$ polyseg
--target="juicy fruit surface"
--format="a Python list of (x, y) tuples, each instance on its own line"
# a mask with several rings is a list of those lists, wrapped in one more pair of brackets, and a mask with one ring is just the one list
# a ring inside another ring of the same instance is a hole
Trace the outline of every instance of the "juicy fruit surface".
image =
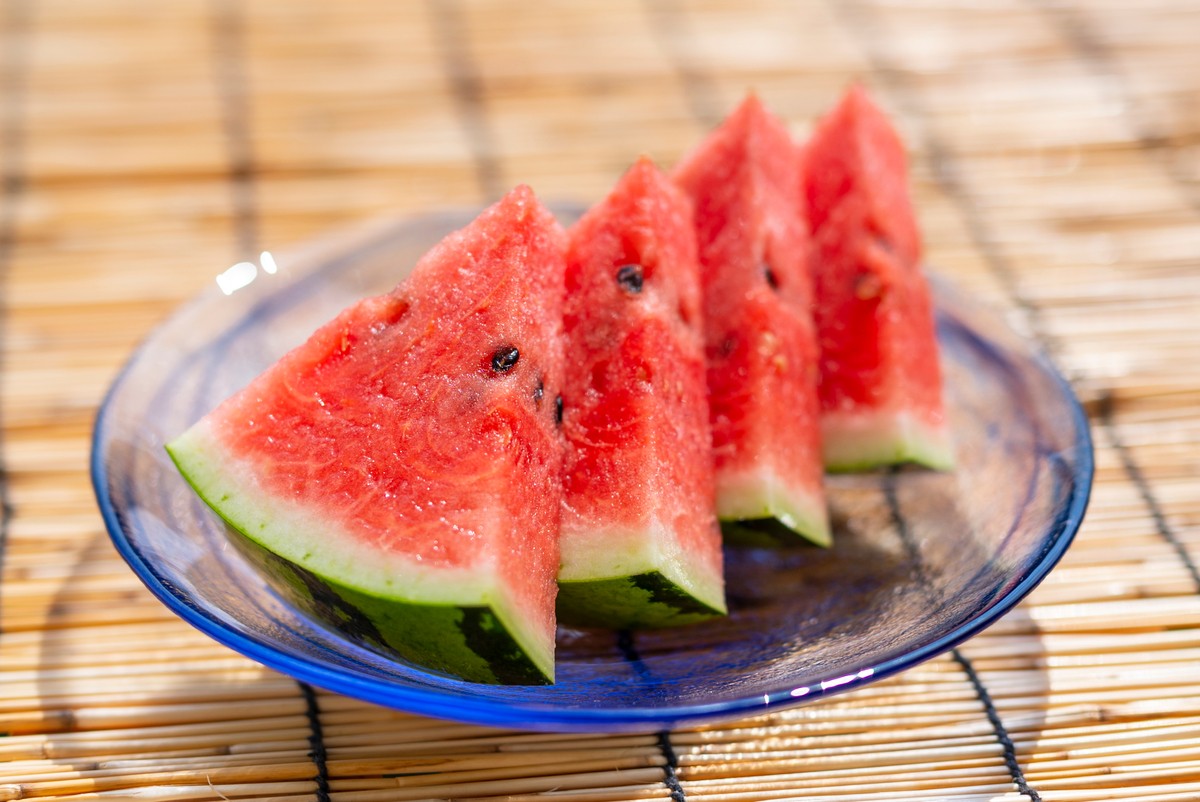
[(824, 469), (848, 470), (912, 460), (943, 468), (950, 465), (929, 291), (920, 269), (920, 238), (908, 196), (906, 155), (894, 130), (861, 90), (851, 89), (803, 150), (753, 94), (667, 178), (644, 158), (566, 235), (527, 187), (518, 189), (430, 251), (395, 291), (356, 303), (166, 447), (190, 484), (240, 535), (234, 541), (291, 602), (357, 640), (390, 649), (423, 666), (474, 681), (522, 683), (552, 682), (556, 601), (568, 624), (625, 628), (686, 623), (725, 613), (721, 544), (782, 545), (800, 535), (825, 546), (831, 540), (822, 484)]
[(808, 261), (810, 245), (795, 182), (802, 164), (787, 131), (752, 95), (673, 172), (673, 177), (693, 198), (703, 287), (707, 370), (719, 516), (724, 519), (776, 517), (816, 542), (828, 542), (815, 382), (818, 351), (811, 317), (812, 289)]
[(564, 329), (567, 338), (563, 430), (568, 443), (564, 481), (559, 610), (564, 619), (580, 624), (625, 627), (677, 623), (724, 612), (720, 533), (713, 510), (713, 486), (698, 276), (689, 202), (648, 160), (640, 160), (623, 177), (610, 195), (571, 228), (568, 245)]
[(921, 253), (920, 235), (909, 192), (907, 155), (902, 141), (886, 116), (860, 86), (851, 86), (833, 109), (819, 121), (805, 148), (804, 190), (810, 227), (814, 233), (822, 230), (831, 215), (845, 204), (854, 205), (856, 219), (871, 226), (905, 264), (919, 263)]
[[(556, 402), (562, 383), (561, 319), (563, 231), (527, 188), (518, 188), (462, 231), (453, 234), (423, 257), (407, 281), (387, 295), (363, 300), (341, 313), (172, 445), (172, 456), (203, 497), (237, 528), (264, 547), (331, 583), (377, 600), (493, 610), (549, 677), (553, 644), (562, 447), (556, 423)], [(404, 621), (390, 639), (404, 642)]]
[(929, 291), (920, 266), (921, 251), (918, 230), (907, 187), (907, 167), (903, 145), (885, 116), (860, 88), (853, 88), (819, 125), (807, 147), (804, 190), (815, 241), (814, 279), (817, 302), (814, 307), (821, 352), (820, 394), (826, 463), (832, 469), (855, 469), (881, 463), (914, 460), (945, 468), (950, 458), (946, 438), (939, 363)]
[[(536, 234), (482, 226), (471, 232), (474, 242), (445, 242), (427, 255), (411, 280), (389, 295), (365, 300), (345, 311), (217, 410), (218, 433), (231, 452), (256, 462), (259, 481), (266, 492), (302, 499), (345, 527), (347, 533), (383, 551), (411, 555), (431, 565), (463, 565), (478, 559), (487, 514), (522, 515), (532, 492), (513, 493), (514, 474), (534, 478), (542, 491), (552, 486), (555, 469), (554, 398), (561, 383), (557, 312), (543, 299), (553, 297), (554, 241), (548, 219), (542, 242), (530, 241)], [(495, 263), (522, 263), (519, 277), (497, 282)], [(534, 531), (546, 533), (558, 522), (556, 516), (536, 509)], [(516, 348), (518, 355), (512, 368), (492, 366), (497, 353)]]

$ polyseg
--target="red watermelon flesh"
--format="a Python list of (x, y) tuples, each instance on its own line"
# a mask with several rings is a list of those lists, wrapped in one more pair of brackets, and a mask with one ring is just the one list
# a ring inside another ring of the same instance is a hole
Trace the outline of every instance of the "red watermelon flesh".
[(785, 127), (752, 94), (673, 171), (673, 179), (692, 196), (701, 268), (708, 383), (716, 477), (717, 511), (722, 520), (777, 520), (816, 543), (830, 542), (824, 499), (816, 385), (818, 351), (811, 316), (812, 291), (809, 267), (810, 241), (794, 179), (800, 168), (799, 154)]
[(929, 290), (922, 269), (919, 231), (909, 195), (906, 155), (902, 142), (887, 118), (862, 89), (854, 86), (819, 124), (805, 150), (804, 193), (816, 247), (813, 266), (816, 297), (815, 314), (821, 351), (820, 395), (825, 463), (830, 470), (856, 470), (880, 464), (913, 461), (946, 468), (952, 461), (944, 414), (940, 369)]
[(563, 443), (556, 422), (556, 402), (562, 383), (561, 316), (564, 234), (528, 188), (520, 187), (428, 253), (395, 291), (351, 306), (167, 447), (183, 473), (208, 503), (246, 537), (288, 565), (307, 595), (321, 597), (313, 609), (359, 621), (372, 639), (421, 664), (479, 681), (544, 682), (552, 678)]
[(558, 604), (559, 618), (568, 623), (625, 628), (683, 623), (724, 613), (721, 535), (715, 514), (698, 271), (690, 201), (647, 159), (641, 159), (620, 180), (609, 196), (586, 213), (569, 231), (564, 312), (566, 351), (563, 430), (567, 443)]

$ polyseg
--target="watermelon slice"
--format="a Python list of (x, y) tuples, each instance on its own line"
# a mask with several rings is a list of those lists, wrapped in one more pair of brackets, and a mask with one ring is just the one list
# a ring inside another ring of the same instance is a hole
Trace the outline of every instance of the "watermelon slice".
[(567, 338), (563, 429), (567, 442), (558, 603), (559, 619), (573, 624), (625, 628), (686, 623), (724, 613), (721, 534), (713, 509), (713, 485), (698, 272), (690, 201), (647, 159), (641, 159), (623, 176), (609, 196), (586, 213), (569, 231), (563, 329)]
[(879, 465), (910, 461), (947, 469), (953, 461), (944, 413), (939, 362), (929, 290), (921, 268), (921, 241), (908, 190), (906, 156), (902, 142), (884, 114), (860, 87), (853, 87), (819, 124), (805, 150), (804, 193), (815, 242), (814, 279), (816, 297), (815, 316), (821, 350), (820, 398), (822, 439), (826, 468), (837, 471), (864, 469)]
[(519, 187), (465, 228), (433, 248), (395, 291), (354, 304), (167, 446), (170, 454), (199, 495), (236, 530), (293, 599), (334, 626), (421, 665), (474, 681), (537, 684), (552, 681), (563, 443), (556, 421), (562, 371), (561, 320), (564, 233), (527, 187)]
[(769, 528), (772, 519), (816, 543), (829, 544), (830, 536), (824, 498), (816, 387), (818, 350), (810, 310), (812, 299), (808, 233), (795, 184), (800, 156), (786, 129), (752, 94), (675, 169), (673, 177), (694, 199), (704, 307), (707, 371), (716, 477), (716, 504), (720, 519), (749, 521), (740, 528)]

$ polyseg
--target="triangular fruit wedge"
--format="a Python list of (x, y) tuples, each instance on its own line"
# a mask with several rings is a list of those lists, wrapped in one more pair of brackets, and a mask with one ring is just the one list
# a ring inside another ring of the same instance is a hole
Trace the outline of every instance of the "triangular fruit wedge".
[(520, 186), (465, 228), (436, 245), (393, 292), (357, 302), (167, 446), (187, 482), (245, 539), (241, 541), (292, 599), (340, 630), (425, 666), (473, 681), (532, 684), (552, 682), (563, 444), (555, 418), (562, 371), (561, 322), (563, 231), (528, 188)]
[(608, 197), (588, 211), (569, 231), (564, 314), (566, 349), (563, 432), (568, 440), (558, 602), (559, 619), (566, 623), (623, 628), (674, 625), (725, 613), (720, 529), (713, 511), (713, 482), (697, 262), (690, 201), (647, 159), (641, 159), (626, 173)]
[(774, 521), (819, 544), (829, 544), (830, 536), (824, 498), (816, 390), (818, 354), (811, 314), (810, 244), (796, 185), (800, 154), (785, 127), (752, 94), (673, 171), (673, 179), (693, 197), (701, 269), (718, 516), (724, 521), (741, 521), (736, 531), (779, 528)]
[(814, 259), (815, 317), (821, 351), (820, 397), (824, 460), (829, 471), (847, 471), (913, 461), (937, 468), (948, 468), (953, 460), (944, 414), (940, 368), (929, 288), (921, 266), (921, 241), (909, 194), (906, 155), (901, 140), (884, 114), (858, 86), (851, 88), (832, 111), (820, 121), (804, 151), (803, 188), (816, 249)]

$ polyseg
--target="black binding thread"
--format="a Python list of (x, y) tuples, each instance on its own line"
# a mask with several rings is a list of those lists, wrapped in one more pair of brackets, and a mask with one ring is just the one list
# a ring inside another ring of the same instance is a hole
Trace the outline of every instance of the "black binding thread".
[[(922, 149), (927, 155), (934, 181), (959, 208), (971, 242), (983, 257), (986, 265), (1003, 289), (1008, 302), (1022, 313), (1030, 334), (1052, 358), (1062, 353), (1061, 345), (1045, 324), (1041, 307), (1021, 294), (1016, 270), (991, 231), (973, 196), (949, 146), (928, 124), (921, 124), (918, 133)], [(903, 78), (903, 70), (882, 55), (872, 36), (871, 26), (858, 2), (830, 2), (831, 9), (849, 30), (858, 35), (872, 70), (879, 78), (882, 85), (904, 113), (915, 119), (926, 121), (929, 117), (927, 111)]]
[(621, 655), (633, 668), (636, 674), (642, 679), (647, 679), (651, 676), (649, 670), (642, 659), (634, 643), (632, 632), (627, 629), (618, 630), (616, 645)]
[[(1061, 352), (1045, 325), (1040, 307), (1020, 294), (1015, 270), (991, 233), (946, 144), (927, 124), (922, 129), (922, 144), (929, 155), (934, 177), (962, 212), (968, 233), (994, 276), (1000, 281), (1011, 303), (1024, 314), (1032, 335), (1051, 356)], [(996, 740), (1000, 744), (1009, 776), (1020, 792), (1035, 802), (1043, 799), (1028, 781), (1016, 755), (1016, 747), (986, 686), (969, 659), (957, 647), (949, 654), (964, 672), (983, 708)], [(873, 69), (883, 80), (907, 112), (923, 120), (929, 118), (901, 77), (902, 71), (882, 58), (864, 22), (862, 8), (831, 2), (834, 9), (863, 44)], [(893, 517), (906, 550), (915, 551), (893, 487), (886, 494)]]
[[(3, 26), (11, 31), (13, 46), (6, 51), (0, 66), (0, 100), (4, 105), (4, 125), (0, 132), (0, 242), (0, 281), (6, 285), (15, 246), (18, 204), (26, 189), (26, 179), (23, 162), (24, 152), (24, 117), (28, 70), (28, 41), (32, 23), (31, 3), (18, 1), (3, 5)], [(0, 428), (0, 576), (3, 572), (11, 524), (15, 510), (10, 494), (8, 471), (2, 432)], [(0, 295), (0, 333), (6, 328), (7, 297)]]
[[(1045, 329), (1039, 308), (1019, 294), (1015, 271), (991, 236), (953, 161), (948, 147), (925, 126), (923, 144), (930, 157), (936, 179), (946, 192), (962, 208), (972, 241), (979, 248), (991, 270), (1004, 287), (1012, 303), (1024, 313), (1032, 332), (1048, 351), (1058, 351), (1053, 340)], [(956, 649), (951, 654), (965, 672), (983, 706), (996, 738), (1003, 750), (1005, 763), (1014, 784), (1034, 802), (1041, 802), (1041, 797), (1028, 783), (1017, 759), (1015, 746), (1004, 725), (988, 691), (968, 659)], [(910, 112), (922, 118), (926, 116), (906, 87), (898, 85), (899, 71), (879, 58), (878, 50), (863, 32), (859, 9), (831, 1), (834, 12), (861, 36), (872, 67), (893, 89), (898, 98)], [(895, 471), (885, 476), (884, 491), (897, 532), (919, 576), (926, 575), (923, 564), (899, 505), (895, 487)], [(694, 115), (707, 123), (706, 102), (712, 100), (705, 83), (688, 79), (696, 77), (688, 70), (680, 68), (686, 93), (695, 93), (689, 98)]]
[(1016, 747), (1005, 726), (990, 694), (971, 662), (958, 648), (951, 650), (951, 656), (961, 668), (971, 684), (977, 697), (983, 706), (987, 718), (993, 729), (994, 734), (1002, 749), (1004, 760), (1013, 781), (1020, 792), (1034, 802), (1041, 802), (1041, 796), (1028, 782), (1019, 763)]
[[(222, 101), (223, 122), (229, 165), (228, 177), (231, 187), (236, 246), (239, 252), (248, 257), (258, 252), (259, 241), (259, 213), (255, 189), (255, 170), (249, 122), (249, 93), (244, 72), (245, 48), (244, 21), (240, 4), (235, 0), (213, 0), (213, 32), (216, 48), (217, 87)], [(316, 802), (331, 802), (327, 754), (318, 700), (314, 689), (308, 683), (296, 680), (305, 704), (305, 715), (309, 729), (309, 756), (315, 766)]]
[(720, 123), (724, 115), (721, 106), (717, 87), (710, 74), (694, 65), (693, 60), (688, 58), (680, 50), (679, 43), (692, 35), (692, 29), (686, 13), (675, 0), (643, 0), (642, 5), (658, 44), (670, 62), (681, 86), (684, 98), (693, 119), (703, 127), (711, 128)]
[(1140, 150), (1158, 163), (1179, 191), (1184, 202), (1195, 211), (1200, 211), (1200, 198), (1189, 175), (1172, 156), (1174, 152), (1170, 136), (1156, 122), (1153, 115), (1135, 92), (1131, 91), (1129, 81), (1108, 43), (1098, 34), (1082, 9), (1072, 7), (1060, 0), (1027, 0), (1030, 4), (1043, 13), (1088, 70), (1104, 85), (1113, 89), (1122, 103), (1122, 113)]
[[(1002, 748), (1003, 758), (1011, 779), (1020, 792), (1035, 802), (1041, 802), (1041, 796), (1028, 782), (1019, 763), (1016, 747), (986, 686), (970, 661), (957, 647), (950, 652), (952, 658), (962, 669), (982, 706), (995, 738)], [(901, 508), (896, 488), (896, 478), (900, 469), (892, 468), (884, 475), (883, 490), (892, 523), (914, 567), (914, 573), (928, 596), (931, 586), (917, 543), (913, 539), (909, 526)]]
[[(671, 740), (669, 729), (657, 732), (657, 743), (665, 761), (663, 768), (664, 775), (663, 782), (673, 802), (685, 802), (687, 797), (678, 775), (679, 761)], [(652, 675), (637, 649), (630, 629), (622, 629), (617, 634), (617, 647), (621, 655), (631, 666), (640, 679), (647, 679)]]
[(1184, 566), (1192, 581), (1196, 593), (1200, 593), (1200, 569), (1170, 525), (1163, 510), (1144, 473), (1127, 445), (1123, 440), (1116, 425), (1114, 412), (1115, 402), (1111, 392), (1106, 392), (1101, 397), (1097, 406), (1098, 416), (1122, 465), (1123, 469), (1133, 484), (1153, 521), (1157, 532), (1172, 548)]
[(260, 225), (256, 192), (256, 170), (250, 128), (250, 94), (244, 69), (246, 36), (242, 9), (238, 0), (213, 0), (213, 30), (217, 87), (221, 101), (222, 126), (226, 144), (229, 166), (227, 175), (230, 185), (235, 231), (235, 241), (240, 258), (257, 257)]
[[(1138, 102), (1137, 96), (1129, 90), (1128, 80), (1107, 44), (1098, 36), (1081, 11), (1067, 6), (1058, 0), (1029, 0), (1032, 4), (1044, 13), (1081, 60), (1098, 79), (1115, 85), (1124, 103), (1124, 113), (1141, 151), (1162, 157), (1157, 160), (1169, 179), (1180, 189), (1187, 204), (1194, 210), (1200, 212), (1200, 198), (1194, 191), (1190, 181), (1169, 157), (1170, 139), (1153, 124), (1152, 118)], [(1112, 392), (1104, 392), (1096, 407), (1097, 414), (1125, 471), (1151, 516), (1157, 532), (1174, 550), (1192, 581), (1196, 592), (1200, 594), (1200, 569), (1169, 523), (1158, 499), (1140, 466), (1121, 437), (1115, 422), (1115, 399)]]
[(480, 192), (489, 201), (499, 198), (503, 193), (501, 165), (496, 155), (495, 140), (486, 110), (485, 99), (486, 93), (480, 69), (469, 49), (463, 21), (463, 8), (457, 0), (446, 2), (428, 0), (427, 6), (433, 21), (437, 38), (443, 57), (443, 69), (450, 81), (455, 106), (468, 141)]
[(314, 781), (316, 785), (316, 797), (319, 802), (331, 802), (327, 756), (327, 749), (325, 744), (318, 700), (314, 689), (307, 682), (297, 682), (305, 701), (305, 714), (310, 732), (308, 741), (310, 748), (309, 755), (315, 766), (317, 771)]
[(662, 730), (657, 735), (657, 742), (666, 762), (664, 766), (664, 784), (670, 792), (670, 798), (676, 802), (685, 802), (687, 797), (678, 776), (677, 771), (679, 766), (678, 758), (670, 738), (669, 730)]

